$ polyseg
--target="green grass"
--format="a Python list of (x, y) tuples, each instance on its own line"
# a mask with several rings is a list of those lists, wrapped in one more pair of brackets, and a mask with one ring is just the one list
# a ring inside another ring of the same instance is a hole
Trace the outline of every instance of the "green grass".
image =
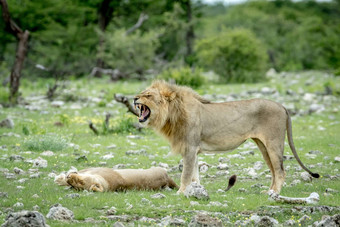
[[(0, 128), (0, 145), (4, 147), (0, 152), (0, 167), (8, 169), (12, 174), (14, 166), (23, 169), (27, 174), (16, 176), (16, 179), (7, 179), (0, 173), (0, 192), (8, 192), (8, 198), (1, 198), (0, 209), (0, 223), (4, 222), (9, 208), (18, 211), (23, 209), (31, 211), (33, 206), (38, 205), (42, 214), (46, 216), (51, 206), (59, 203), (73, 211), (76, 219), (82, 223), (69, 223), (47, 220), (49, 226), (111, 226), (115, 222), (106, 218), (105, 211), (112, 206), (117, 207), (117, 215), (127, 214), (136, 217), (162, 218), (166, 216), (180, 217), (188, 223), (196, 211), (220, 212), (216, 216), (222, 220), (228, 219), (231, 223), (249, 218), (253, 213), (270, 214), (281, 223), (289, 219), (299, 220), (305, 213), (292, 212), (293, 205), (278, 203), (268, 200), (268, 195), (260, 193), (264, 188), (251, 188), (255, 184), (260, 183), (268, 187), (271, 180), (265, 177), (269, 173), (265, 163), (259, 172), (266, 172), (257, 179), (247, 179), (243, 169), (251, 167), (257, 161), (264, 161), (258, 148), (254, 149), (255, 154), (247, 156), (243, 159), (231, 159), (229, 173), (238, 175), (239, 179), (234, 187), (228, 193), (218, 193), (217, 190), (226, 188), (228, 180), (226, 176), (208, 177), (217, 173), (217, 168), (211, 168), (205, 173), (201, 174), (201, 182), (209, 192), (210, 201), (201, 201), (176, 195), (176, 191), (161, 191), (167, 197), (163, 199), (152, 199), (153, 191), (130, 191), (122, 193), (95, 193), (79, 192), (80, 198), (69, 199), (66, 195), (77, 192), (55, 185), (49, 174), (66, 171), (73, 166), (79, 169), (98, 166), (100, 162), (107, 162), (104, 166), (109, 167), (119, 164), (125, 164), (127, 168), (150, 168), (153, 161), (166, 163), (171, 167), (177, 166), (182, 157), (169, 154), (170, 150), (168, 142), (159, 135), (148, 129), (139, 132), (127, 126), (134, 117), (128, 113), (123, 105), (111, 101), (114, 93), (122, 93), (128, 95), (134, 95), (148, 86), (150, 82), (126, 82), (110, 83), (105, 79), (84, 79), (73, 81), (67, 84), (66, 89), (78, 98), (71, 99), (61, 108), (53, 108), (47, 100), (40, 110), (29, 111), (23, 106), (0, 109), (0, 120), (10, 116), (15, 122), (14, 129)], [(295, 160), (286, 160), (283, 165), (291, 167), (287, 170), (286, 184), (283, 188), (281, 194), (286, 196), (305, 197), (314, 191), (320, 195), (319, 205), (340, 206), (340, 193), (325, 195), (325, 188), (340, 189), (339, 177), (331, 180), (330, 176), (339, 175), (340, 164), (334, 162), (334, 157), (339, 156), (340, 142), (340, 111), (335, 111), (339, 106), (340, 102), (337, 96), (324, 113), (293, 117), (293, 134), (298, 153), (301, 159), (312, 171), (320, 173), (322, 177), (314, 180), (309, 184), (301, 183), (291, 187), (290, 183), (303, 171), (294, 169), (299, 166)], [(197, 90), (200, 94), (239, 94), (248, 90), (258, 90), (264, 87), (276, 88), (284, 98), (287, 88), (297, 92), (302, 88), (307, 92), (324, 92), (322, 73), (317, 72), (301, 73), (296, 83), (289, 85), (289, 78), (283, 78), (284, 82), (274, 79), (265, 83), (251, 84), (234, 84), (226, 85), (206, 84)], [(15, 162), (9, 161), (8, 157), (15, 154), (21, 155), (26, 159), (34, 159), (40, 156), (48, 161), (48, 167), (38, 170), (42, 173), (39, 178), (30, 179), (27, 172), (32, 168), (32, 164), (24, 161)], [(43, 80), (32, 82), (24, 79), (22, 89), (25, 97), (45, 94), (47, 87)], [(101, 131), (106, 111), (112, 113), (110, 127), (115, 130), (96, 136), (89, 128), (87, 123), (91, 120)], [(219, 157), (228, 157), (228, 153), (214, 155), (200, 155), (200, 160), (217, 167)], [(320, 220), (325, 213), (316, 212), (312, 214), (306, 213), (313, 218), (305, 224), (308, 225)], [(149, 155), (124, 155), (127, 150), (145, 149)], [(305, 155), (312, 150), (318, 150), (323, 153), (312, 160)], [(327, 78), (335, 89), (339, 88), (339, 78)], [(180, 182), (180, 171), (174, 171), (169, 173), (176, 182)], [(54, 150), (54, 156), (49, 157), (40, 155), (43, 150)], [(106, 223), (83, 223), (85, 219), (90, 217)], [(100, 105), (87, 101), (91, 96), (104, 101)], [(313, 75), (317, 81), (308, 87), (303, 85)], [(75, 100), (80, 100), (81, 109), (69, 108)], [(283, 212), (272, 213), (276, 210), (268, 206), (277, 206), (284, 208)], [(242, 146), (230, 154), (253, 149)], [(114, 158), (103, 161), (102, 156), (113, 153)], [(142, 197), (151, 200), (151, 205), (141, 204)], [(16, 202), (23, 202), (24, 208), (12, 208)], [(211, 201), (228, 205), (226, 206), (209, 206)], [(133, 220), (136, 225), (154, 225), (155, 223), (145, 223)], [(86, 155), (87, 160), (76, 161), (80, 155)], [(284, 154), (293, 155), (287, 145)], [(140, 135), (139, 139), (128, 138), (129, 135)], [(198, 201), (199, 205), (191, 206), (189, 201)], [(29, 178), (23, 183), (16, 182), (21, 178)], [(54, 125), (57, 121), (63, 123), (62, 127)], [(295, 102), (305, 108), (300, 99)], [(106, 149), (113, 144), (117, 146), (113, 149)], [(75, 147), (65, 146), (69, 143), (74, 143)], [(7, 133), (14, 133), (17, 135), (3, 136)], [(245, 188), (247, 192), (240, 192), (239, 188)], [(127, 203), (132, 204), (133, 208), (128, 209)], [(63, 91), (57, 98), (63, 99)], [(318, 129), (319, 126), (325, 127), (323, 131)], [(19, 190), (18, 185), (25, 187)], [(34, 193), (40, 197), (34, 198)]]

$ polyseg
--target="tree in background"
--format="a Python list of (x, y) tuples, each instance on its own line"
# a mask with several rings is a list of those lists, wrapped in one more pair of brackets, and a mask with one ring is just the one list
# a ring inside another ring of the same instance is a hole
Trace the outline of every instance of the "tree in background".
[(0, 3), (2, 7), (2, 15), (6, 25), (7, 30), (15, 36), (18, 42), (17, 46), (16, 55), (15, 61), (10, 75), (10, 91), (9, 100), (11, 104), (16, 104), (18, 100), (21, 73), (26, 55), (27, 51), (29, 35), (29, 31), (27, 30), (23, 31), (11, 18), (10, 14), (6, 0), (0, 0)]

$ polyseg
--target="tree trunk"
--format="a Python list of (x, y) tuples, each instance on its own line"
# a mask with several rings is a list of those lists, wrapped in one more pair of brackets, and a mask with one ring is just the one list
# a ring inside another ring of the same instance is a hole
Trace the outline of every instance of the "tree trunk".
[[(101, 32), (98, 46), (98, 50), (99, 52), (103, 51), (105, 40), (104, 34), (109, 23), (112, 18), (113, 12), (113, 8), (110, 4), (112, 0), (103, 0), (100, 5), (98, 11), (98, 24)], [(104, 62), (102, 58), (100, 57), (97, 58), (96, 67), (100, 68), (104, 68)], [(102, 75), (103, 74), (99, 71), (98, 70), (94, 76), (97, 77), (101, 77)]]
[(10, 93), (9, 100), (11, 104), (16, 104), (18, 100), (19, 89), (20, 83), (21, 73), (26, 55), (27, 51), (29, 35), (29, 31), (25, 30), (24, 32), (11, 18), (6, 0), (0, 0), (0, 3), (2, 7), (2, 13), (6, 26), (6, 30), (13, 34), (17, 38), (18, 42), (15, 61), (11, 72), (10, 79)]
[(192, 22), (192, 9), (191, 0), (187, 0), (185, 3), (186, 7), (186, 9), (188, 28), (186, 34), (186, 43), (187, 49), (185, 57), (185, 61), (190, 65), (192, 65), (192, 61), (193, 47), (192, 49), (194, 39), (195, 37), (194, 32), (194, 28)]

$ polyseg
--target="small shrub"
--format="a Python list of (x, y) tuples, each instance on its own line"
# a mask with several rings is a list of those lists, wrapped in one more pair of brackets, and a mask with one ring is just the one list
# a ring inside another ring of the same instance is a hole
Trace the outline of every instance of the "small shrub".
[(202, 74), (202, 70), (198, 68), (194, 69), (192, 69), (189, 67), (183, 67), (181, 68), (169, 69), (162, 72), (163, 73), (159, 76), (161, 79), (170, 80), (174, 80), (177, 84), (182, 85), (186, 85), (191, 87), (196, 88), (200, 87), (204, 82), (204, 78)]
[(62, 137), (54, 134), (47, 134), (43, 135), (35, 135), (27, 138), (24, 142), (24, 148), (25, 148), (32, 151), (44, 151), (48, 150), (53, 151), (60, 151), (65, 149), (68, 145), (68, 141)]
[[(128, 133), (136, 131), (136, 129), (133, 125), (137, 122), (135, 117), (130, 114), (124, 114), (123, 117), (121, 117), (113, 119), (112, 123), (112, 127), (106, 131), (108, 131), (112, 133)], [(104, 125), (103, 127), (105, 127)], [(103, 130), (105, 131), (105, 129)]]
[(256, 82), (265, 78), (265, 73), (267, 57), (266, 50), (260, 42), (251, 31), (244, 29), (235, 29), (231, 30), (228, 30), (219, 35), (204, 39), (198, 42), (197, 46), (196, 46), (198, 61), (200, 65), (208, 69), (216, 72), (224, 82)]

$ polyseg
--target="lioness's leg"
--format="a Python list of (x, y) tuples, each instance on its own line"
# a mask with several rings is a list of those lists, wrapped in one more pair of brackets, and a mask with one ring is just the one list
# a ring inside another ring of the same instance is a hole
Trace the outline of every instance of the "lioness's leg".
[(285, 179), (285, 173), (283, 165), (283, 144), (273, 143), (267, 145), (267, 148), (271, 163), (272, 163), (273, 168), (275, 177), (275, 181), (273, 186), (271, 189), (275, 191), (278, 195), (284, 183)]
[(183, 193), (188, 185), (192, 182), (193, 177), (195, 168), (195, 164), (197, 156), (197, 153), (198, 149), (193, 147), (192, 147), (188, 149), (183, 156), (183, 169), (181, 177), (181, 183), (180, 188), (177, 193)]
[(272, 189), (275, 183), (275, 173), (267, 150), (263, 143), (259, 139), (255, 138), (253, 138), (254, 141), (257, 145), (261, 152), (266, 163), (270, 170), (272, 176), (272, 180), (270, 188), (270, 190)]

